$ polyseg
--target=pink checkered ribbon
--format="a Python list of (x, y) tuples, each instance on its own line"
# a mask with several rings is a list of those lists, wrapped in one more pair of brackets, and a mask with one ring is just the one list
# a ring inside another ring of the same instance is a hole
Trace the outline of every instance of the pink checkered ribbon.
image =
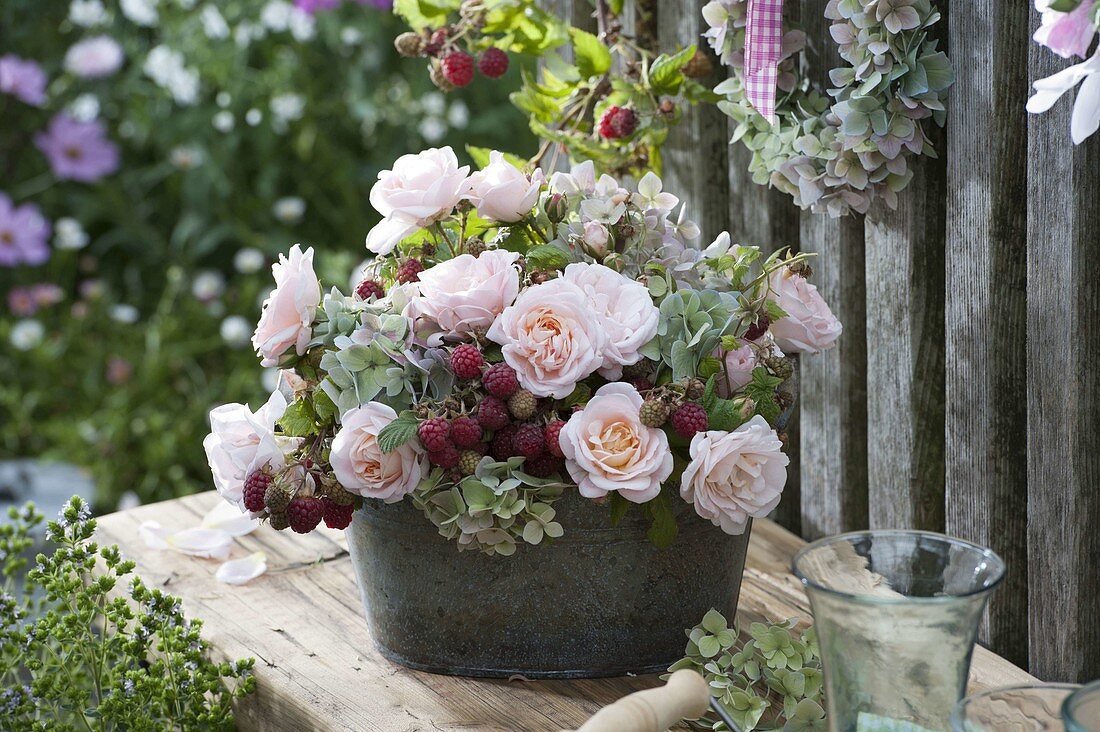
[(777, 74), (777, 66), (782, 56), (782, 18), (783, 0), (749, 0), (746, 26), (744, 79), (747, 98), (752, 106), (773, 125), (778, 121), (775, 113)]

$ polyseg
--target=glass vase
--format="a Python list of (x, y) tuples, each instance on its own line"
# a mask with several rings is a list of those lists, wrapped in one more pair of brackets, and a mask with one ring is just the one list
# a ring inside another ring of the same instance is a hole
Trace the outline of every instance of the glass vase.
[(1063, 702), (1079, 687), (1071, 684), (1035, 684), (992, 689), (970, 696), (960, 702), (954, 709), (951, 719), (953, 732), (1062, 732), (1064, 728), (1061, 709)]
[(1066, 732), (1100, 732), (1100, 679), (1082, 687), (1065, 699), (1062, 709)]
[(979, 621), (990, 594), (1004, 577), (1005, 563), (991, 551), (971, 543), (930, 532), (889, 530), (850, 533), (823, 539), (804, 547), (794, 558), (793, 572), (802, 580), (810, 600), (821, 651), (825, 681), (829, 728), (832, 732), (923, 731), (947, 732), (952, 708), (964, 695)]

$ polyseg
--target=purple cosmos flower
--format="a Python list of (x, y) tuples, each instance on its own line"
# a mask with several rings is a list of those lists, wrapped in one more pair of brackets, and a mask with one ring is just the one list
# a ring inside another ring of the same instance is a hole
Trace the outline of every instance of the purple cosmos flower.
[(0, 93), (11, 94), (25, 103), (34, 106), (42, 106), (46, 100), (45, 88), (47, 83), (47, 76), (37, 62), (22, 59), (12, 54), (0, 56)]
[(98, 120), (83, 123), (60, 113), (52, 119), (46, 132), (36, 135), (35, 144), (48, 158), (53, 172), (58, 178), (87, 182), (93, 182), (116, 171), (119, 166), (119, 151), (117, 146), (106, 137), (103, 123)]
[(29, 203), (16, 207), (10, 198), (0, 191), (0, 266), (12, 267), (20, 264), (37, 265), (44, 263), (51, 255), (47, 244), (51, 231), (51, 227), (36, 205)]

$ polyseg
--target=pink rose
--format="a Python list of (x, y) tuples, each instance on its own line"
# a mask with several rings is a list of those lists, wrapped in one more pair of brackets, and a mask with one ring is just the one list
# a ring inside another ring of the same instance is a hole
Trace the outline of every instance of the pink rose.
[(1041, 26), (1035, 33), (1033, 37), (1036, 42), (1048, 48), (1056, 54), (1064, 58), (1069, 58), (1075, 55), (1084, 59), (1098, 29), (1089, 19), (1094, 4), (1088, 0), (1084, 0), (1073, 10), (1067, 13), (1049, 10), (1050, 0), (1037, 0), (1036, 7), (1042, 14)]
[(419, 296), (412, 299), (405, 310), (405, 316), (415, 319), (422, 317), (432, 321), (445, 335), (460, 336), (468, 334), (477, 329), (487, 329), (519, 293), (518, 253), (499, 249), (490, 249), (475, 257), (467, 253), (445, 261), (420, 273)]
[(244, 482), (251, 473), (268, 465), (276, 471), (285, 465), (285, 455), (300, 445), (301, 439), (279, 436), (274, 433), (275, 423), (287, 409), (287, 401), (279, 391), (275, 391), (264, 406), (254, 413), (244, 404), (229, 404), (217, 407), (210, 412), (211, 432), (203, 442), (217, 491), (225, 500), (238, 506), (242, 512), (246, 510), (243, 499)]
[(79, 41), (69, 48), (64, 59), (64, 67), (71, 73), (82, 78), (99, 78), (112, 75), (121, 67), (124, 56), (121, 46), (111, 37), (103, 35)]
[(281, 255), (278, 262), (271, 266), (276, 285), (264, 302), (261, 317), (252, 339), (253, 346), (262, 357), (261, 365), (265, 367), (277, 366), (280, 357), (292, 347), (299, 356), (304, 354), (312, 335), (312, 326), (321, 298), (321, 287), (313, 268), (313, 249), (309, 248), (303, 253), (298, 245), (293, 246), (288, 257)]
[(725, 369), (718, 374), (718, 391), (722, 397), (727, 398), (747, 385), (752, 379), (752, 371), (758, 364), (758, 358), (756, 350), (750, 345), (746, 344), (737, 349), (727, 352), (724, 359)]
[(775, 432), (761, 416), (757, 415), (732, 432), (710, 431), (697, 433), (692, 439), (689, 450), (691, 460), (683, 473), (680, 492), (683, 499), (693, 504), (698, 515), (718, 526), (727, 534), (736, 535), (743, 533), (750, 518), (762, 518), (777, 506), (786, 481), (789, 459), (781, 450), (781, 442)]
[(602, 319), (593, 311), (587, 296), (577, 285), (560, 278), (527, 289), (497, 319), (488, 331), (488, 338), (503, 346), (504, 360), (516, 371), (520, 385), (539, 397), (552, 396), (559, 399), (567, 397), (579, 382), (601, 367), (607, 342)]
[(607, 337), (600, 373), (609, 380), (621, 378), (623, 366), (634, 364), (642, 359), (640, 349), (656, 336), (660, 318), (660, 313), (646, 287), (603, 265), (583, 263), (567, 265), (562, 278), (580, 287), (585, 293), (592, 309), (602, 320), (602, 325)]
[(390, 406), (377, 402), (370, 403), (350, 410), (343, 415), (341, 427), (332, 442), (330, 460), (337, 480), (345, 490), (365, 497), (382, 499), (387, 503), (396, 503), (416, 488), (423, 474), (422, 449), (416, 440), (411, 440), (389, 453), (382, 453), (377, 440), (379, 432), (398, 416)]
[(471, 192), (470, 199), (477, 207), (478, 212), (481, 216), (502, 223), (512, 223), (520, 221), (529, 214), (538, 202), (540, 191), (545, 179), (541, 169), (536, 169), (534, 175), (529, 177), (516, 167), (506, 161), (502, 153), (494, 151), (490, 153), (490, 164), (470, 177)]
[(457, 158), (450, 146), (439, 149), (432, 148), (415, 155), (404, 155), (395, 162), (392, 170), (382, 171), (370, 193), (370, 204), (385, 218), (368, 233), (366, 247), (380, 256), (390, 253), (402, 239), (448, 215), (469, 191), (469, 166), (459, 167)]
[(583, 223), (581, 238), (589, 252), (596, 257), (603, 257), (607, 252), (610, 235), (607, 227), (597, 221), (588, 221)]
[(657, 497), (662, 484), (673, 470), (673, 459), (666, 434), (661, 430), (645, 426), (640, 420), (641, 396), (633, 386), (620, 382), (603, 386), (581, 411), (574, 413), (561, 431), (559, 439), (569, 473), (577, 483), (581, 495), (588, 498), (601, 498), (614, 491), (633, 503), (643, 503)]
[(785, 353), (818, 353), (832, 346), (841, 334), (843, 326), (833, 314), (815, 286), (809, 283), (806, 279), (784, 267), (772, 273), (770, 277), (771, 292), (767, 296), (786, 312), (787, 316), (774, 321), (769, 329), (778, 345)]

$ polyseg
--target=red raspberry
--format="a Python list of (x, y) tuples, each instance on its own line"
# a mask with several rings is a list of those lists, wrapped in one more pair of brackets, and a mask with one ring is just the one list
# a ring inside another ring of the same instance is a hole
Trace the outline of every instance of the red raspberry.
[(515, 371), (505, 363), (498, 363), (489, 368), (482, 377), (483, 386), (491, 394), (502, 399), (506, 399), (514, 394), (520, 388)]
[(402, 284), (419, 281), (419, 275), (424, 269), (423, 264), (417, 259), (407, 259), (399, 266), (395, 276), (396, 281)]
[(485, 362), (480, 350), (474, 344), (461, 344), (452, 352), (450, 362), (452, 370), (459, 379), (472, 379), (480, 376), (482, 367)]
[(437, 417), (422, 421), (418, 426), (418, 437), (425, 448), (429, 451), (438, 451), (453, 446), (451, 439), (451, 426), (444, 418)]
[(321, 501), (324, 507), (323, 512), (323, 518), (325, 523), (328, 528), (337, 529), (345, 529), (350, 525), (354, 511), (354, 503), (343, 505), (337, 503), (327, 498), (322, 498)]
[(474, 75), (474, 59), (467, 53), (460, 51), (451, 51), (442, 60), (442, 72), (445, 79), (456, 87), (465, 87), (472, 82)]
[(516, 432), (516, 427), (511, 424), (495, 432), (490, 448), (490, 452), (494, 459), (499, 462), (503, 462), (514, 455), (514, 436)]
[(271, 474), (262, 470), (256, 470), (247, 477), (244, 484), (243, 497), (246, 509), (253, 512), (263, 511), (265, 507), (264, 495), (272, 482)]
[(506, 406), (501, 400), (493, 396), (485, 396), (479, 405), (476, 419), (483, 428), (491, 430), (498, 430), (506, 426), (510, 421), (510, 416)]
[(529, 458), (535, 457), (543, 452), (545, 445), (545, 438), (543, 429), (535, 424), (528, 423), (519, 426), (513, 438), (514, 451), (520, 455)]
[(359, 300), (367, 301), (372, 298), (379, 299), (385, 297), (385, 289), (379, 282), (369, 279), (364, 279), (357, 287), (355, 293)]
[(672, 426), (679, 435), (685, 438), (692, 438), (697, 432), (706, 431), (708, 424), (707, 412), (700, 404), (692, 402), (685, 402), (672, 414), (671, 419)]
[(561, 471), (563, 466), (563, 461), (559, 458), (547, 453), (544, 453), (533, 458), (528, 459), (524, 462), (523, 471), (535, 477), (542, 478), (546, 478)]
[(600, 136), (606, 139), (618, 139), (628, 137), (633, 134), (637, 126), (637, 116), (634, 110), (627, 107), (611, 106), (605, 110), (597, 125), (597, 129)]
[(566, 422), (559, 420), (554, 420), (547, 425), (544, 431), (544, 440), (546, 449), (549, 454), (555, 457), (563, 457), (563, 452), (560, 446), (560, 433)]
[(296, 533), (307, 534), (317, 527), (323, 517), (325, 510), (323, 502), (318, 498), (311, 496), (298, 496), (290, 501), (286, 513), (290, 528)]
[(451, 437), (455, 445), (460, 448), (472, 448), (481, 441), (482, 429), (478, 422), (467, 416), (463, 416), (455, 419), (451, 425)]
[(478, 63), (478, 69), (485, 76), (489, 78), (498, 78), (502, 76), (507, 72), (509, 65), (509, 58), (506, 52), (496, 47), (490, 47), (483, 52)]
[(458, 465), (460, 457), (460, 453), (453, 444), (447, 444), (444, 448), (437, 450), (430, 450), (428, 453), (428, 458), (430, 462), (440, 467), (447, 468), (452, 468)]
[(755, 341), (764, 335), (767, 331), (770, 325), (770, 320), (767, 315), (761, 315), (758, 319), (756, 323), (749, 327), (744, 336), (744, 340)]

